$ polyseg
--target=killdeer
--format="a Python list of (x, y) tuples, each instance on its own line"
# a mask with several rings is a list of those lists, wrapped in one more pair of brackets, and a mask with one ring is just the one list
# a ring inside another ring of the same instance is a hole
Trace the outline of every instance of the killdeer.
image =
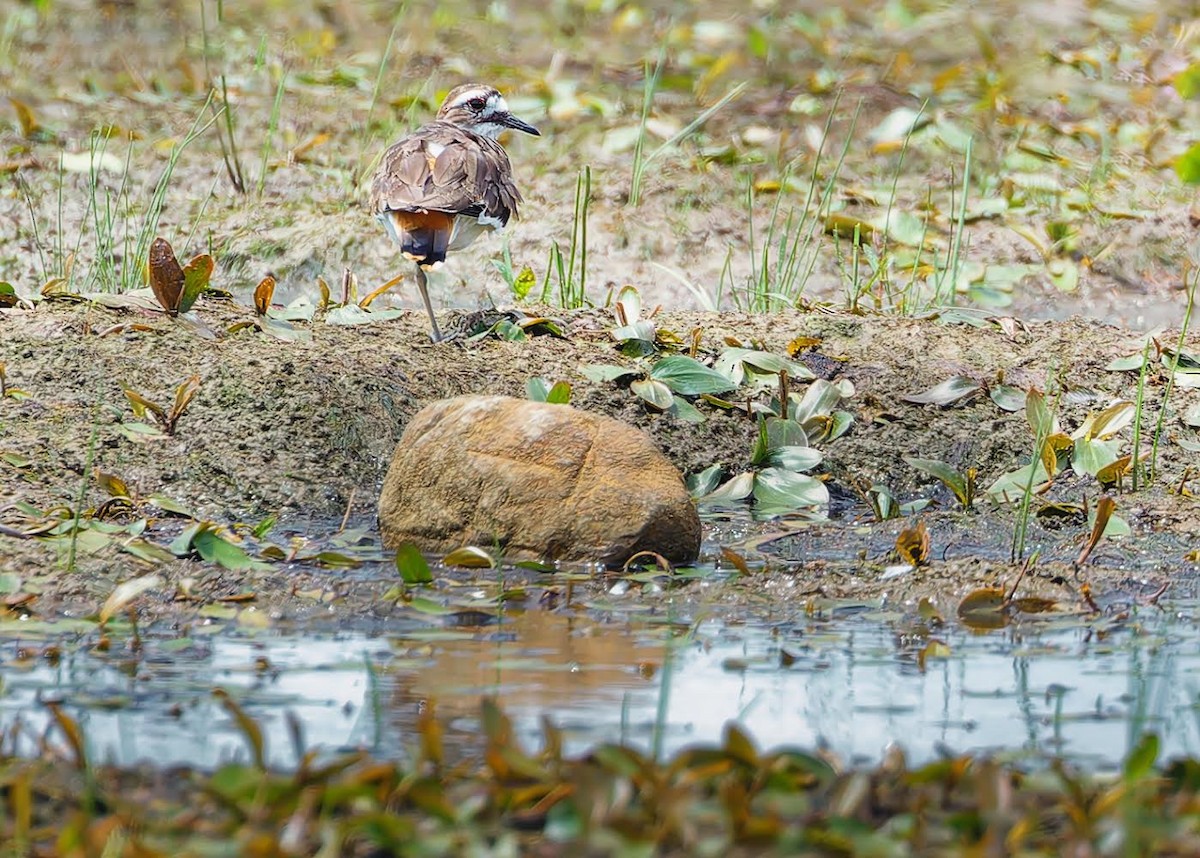
[(372, 181), (371, 204), (374, 212), (404, 256), (417, 264), (417, 282), (431, 323), (433, 341), (442, 339), (428, 293), (426, 272), (444, 263), (447, 251), (463, 249), (484, 231), (502, 228), (515, 216), (522, 198), (514, 183), (509, 158), (496, 138), (508, 128), (540, 136), (538, 129), (512, 115), (503, 97), (494, 87), (470, 83), (451, 89), (433, 120), (388, 148)]

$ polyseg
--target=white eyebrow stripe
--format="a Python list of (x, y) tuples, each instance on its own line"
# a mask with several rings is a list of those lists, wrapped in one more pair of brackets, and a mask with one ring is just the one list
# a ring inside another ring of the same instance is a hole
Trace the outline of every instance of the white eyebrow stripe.
[(508, 113), (510, 112), (504, 96), (496, 95), (491, 100), (491, 105), (496, 112), (503, 113)]
[(471, 100), (485, 95), (486, 91), (479, 89), (465, 91), (448, 106), (453, 107), (457, 107), (462, 106)]

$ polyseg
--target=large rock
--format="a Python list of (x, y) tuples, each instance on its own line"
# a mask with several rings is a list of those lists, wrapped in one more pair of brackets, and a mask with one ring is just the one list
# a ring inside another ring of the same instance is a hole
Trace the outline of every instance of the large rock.
[(415, 415), (400, 440), (383, 485), (378, 517), (385, 546), (411, 542), (429, 552), (443, 552), (471, 543), (486, 548), (498, 543), (507, 558), (585, 560), (618, 566), (637, 551), (654, 550), (673, 562), (688, 562), (698, 555), (701, 533), (698, 515), (678, 472), (643, 432), (613, 419), (571, 407), (498, 396), (465, 396), (433, 403)]

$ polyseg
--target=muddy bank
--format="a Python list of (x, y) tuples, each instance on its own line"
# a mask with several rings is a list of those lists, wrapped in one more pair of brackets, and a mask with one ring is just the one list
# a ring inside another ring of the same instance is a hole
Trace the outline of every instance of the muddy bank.
[[(685, 474), (720, 462), (735, 472), (749, 462), (756, 425), (742, 413), (699, 404), (707, 420), (697, 425), (648, 410), (625, 386), (590, 381), (579, 372), (585, 365), (631, 362), (616, 352), (607, 312), (566, 313), (567, 337), (537, 336), (522, 342), (482, 341), (430, 345), (419, 312), (376, 324), (346, 327), (318, 322), (310, 326), (312, 342), (285, 342), (250, 329), (225, 333), (252, 310), (205, 299), (198, 314), (218, 338), (204, 338), (192, 326), (159, 314), (113, 310), (91, 304), (43, 303), (32, 311), (6, 310), (0, 318), (0, 354), (9, 384), (28, 398), (5, 398), (0, 406), (0, 503), (13, 515), (12, 504), (97, 508), (107, 497), (93, 476), (96, 469), (120, 477), (140, 496), (164, 495), (219, 523), (253, 523), (273, 515), (288, 527), (331, 530), (344, 515), (370, 526), (382, 476), (397, 438), (412, 415), (429, 401), (467, 393), (525, 395), (525, 382), (534, 375), (573, 384), (572, 404), (618, 418), (645, 430)], [(940, 321), (795, 312), (769, 316), (693, 313), (666, 314), (658, 326), (687, 337), (700, 330), (700, 354), (718, 352), (730, 337), (781, 354), (800, 336), (815, 343), (804, 358), (826, 375), (851, 380), (857, 392), (846, 404), (855, 417), (849, 433), (823, 447), (835, 520), (870, 525), (858, 492), (874, 483), (886, 483), (901, 501), (931, 495), (949, 511), (955, 502), (946, 489), (904, 463), (906, 455), (943, 460), (960, 469), (975, 467), (981, 487), (1029, 460), (1032, 437), (1023, 413), (1004, 413), (985, 394), (945, 407), (910, 403), (902, 399), (959, 374), (982, 382), (1064, 390), (1056, 416), (1068, 432), (1114, 397), (1135, 397), (1136, 373), (1105, 371), (1107, 363), (1141, 348), (1137, 336), (1113, 327), (1081, 319), (1008, 328), (989, 322), (977, 327)], [(1169, 403), (1166, 438), (1159, 451), (1160, 478), (1148, 489), (1117, 494), (1118, 509), (1133, 528), (1134, 540), (1172, 536), (1157, 577), (1186, 569), (1182, 552), (1200, 529), (1200, 505), (1176, 490), (1197, 457), (1173, 441), (1197, 435), (1178, 421), (1197, 393), (1176, 385)], [(139, 443), (129, 439), (128, 425), (135, 421), (123, 387), (164, 405), (193, 373), (201, 378), (199, 389), (171, 437)], [(36, 540), (2, 539), (4, 566), (21, 574), (42, 574), (49, 556)], [(1154, 372), (1146, 389), (1143, 431), (1152, 433), (1166, 379)], [(1055, 491), (1075, 501), (1099, 494), (1097, 483), (1062, 479)], [(974, 514), (981, 526), (1011, 527), (1008, 514), (980, 501)], [(95, 561), (118, 579), (138, 569), (133, 560)], [(884, 542), (900, 525), (890, 521), (872, 531)], [(834, 592), (863, 587), (822, 579)]]

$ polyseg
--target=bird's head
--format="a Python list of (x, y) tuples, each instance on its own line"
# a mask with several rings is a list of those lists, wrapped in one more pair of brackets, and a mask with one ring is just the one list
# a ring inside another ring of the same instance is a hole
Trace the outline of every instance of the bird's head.
[(481, 84), (465, 84), (452, 89), (446, 97), (437, 115), (438, 119), (464, 127), (479, 135), (495, 139), (505, 130), (517, 130), (540, 137), (540, 132), (532, 125), (516, 117), (511, 113), (503, 96), (493, 87)]

